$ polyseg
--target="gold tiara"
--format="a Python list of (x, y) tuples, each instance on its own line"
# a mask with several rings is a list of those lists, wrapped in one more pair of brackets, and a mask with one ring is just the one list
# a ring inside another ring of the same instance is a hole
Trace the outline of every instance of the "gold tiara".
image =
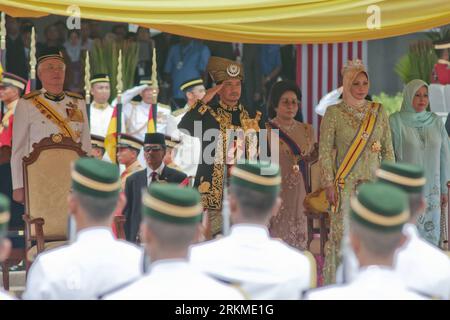
[(341, 71), (341, 74), (342, 76), (349, 71), (353, 70), (356, 71), (363, 72), (367, 72), (365, 67), (361, 60), (357, 59), (353, 60), (349, 60), (344, 66)]

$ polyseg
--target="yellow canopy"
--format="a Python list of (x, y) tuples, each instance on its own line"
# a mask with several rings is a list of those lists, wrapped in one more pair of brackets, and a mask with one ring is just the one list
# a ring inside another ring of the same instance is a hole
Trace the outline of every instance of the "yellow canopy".
[[(131, 23), (175, 34), (196, 38), (235, 42), (258, 43), (326, 43), (384, 38), (428, 29), (450, 23), (450, 0), (332, 0), (204, 0), (45, 0), (1, 0), (0, 9), (10, 15), (24, 17), (35, 17), (48, 14), (71, 15), (70, 7), (77, 6), (80, 10), (81, 18)], [(379, 28), (373, 23), (377, 21), (378, 13), (380, 20)]]

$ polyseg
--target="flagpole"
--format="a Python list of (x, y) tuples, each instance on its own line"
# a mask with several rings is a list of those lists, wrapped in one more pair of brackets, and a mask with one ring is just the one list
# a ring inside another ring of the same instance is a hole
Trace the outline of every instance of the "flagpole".
[[(5, 13), (3, 12), (1, 13), (0, 26), (0, 52), (1, 50), (0, 58), (0, 62), (2, 66), (2, 68), (6, 69), (6, 24)], [(0, 120), (3, 119), (4, 113), (4, 107), (5, 105), (2, 100), (1, 104), (0, 113)], [(1, 74), (0, 77), (1, 79)]]
[(123, 88), (122, 73), (122, 51), (120, 48), (119, 53), (118, 62), (117, 79), (117, 83), (116, 87), (117, 93), (117, 120), (116, 124), (117, 128), (116, 133), (116, 141), (118, 145), (118, 141), (119, 135), (121, 132), (121, 121), (122, 105), (121, 96)]
[[(152, 63), (152, 70), (151, 79), (152, 83), (151, 87), (154, 89), (158, 89), (157, 69), (156, 54), (156, 48), (153, 48)], [(148, 112), (152, 112), (154, 124), (155, 132), (157, 132), (157, 106), (158, 102), (157, 99), (158, 97), (157, 90), (153, 90), (153, 93), (154, 103), (151, 110)]]
[(90, 124), (91, 117), (90, 114), (90, 92), (91, 88), (90, 79), (90, 68), (89, 51), (86, 51), (85, 63), (85, 67), (84, 86), (85, 94), (86, 106), (86, 110), (88, 118), (89, 126)]
[(36, 44), (35, 33), (35, 29), (36, 28), (32, 27), (31, 35), (30, 52), (30, 58), (29, 56), (30, 64), (30, 78), (31, 90), (35, 90), (36, 88)]

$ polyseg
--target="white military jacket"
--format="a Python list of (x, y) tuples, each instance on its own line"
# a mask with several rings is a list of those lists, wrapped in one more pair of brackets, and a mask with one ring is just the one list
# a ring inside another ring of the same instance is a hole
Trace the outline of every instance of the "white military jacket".
[[(189, 176), (195, 176), (202, 151), (201, 146), (201, 142), (199, 138), (190, 136), (178, 129), (178, 125), (184, 115), (190, 108), (187, 104), (183, 109), (180, 109), (173, 112), (168, 117), (166, 131), (173, 139), (182, 141), (177, 147), (177, 152), (173, 161), (181, 170)], [(201, 132), (201, 128), (199, 128), (199, 132)]]
[(406, 224), (404, 228), (404, 232), (408, 239), (405, 245), (397, 254), (395, 262), (395, 268), (399, 276), (405, 283), (408, 287), (435, 298), (446, 299), (450, 299), (450, 259), (442, 251), (420, 238), (416, 225), (410, 224)]
[[(142, 101), (138, 103), (133, 103), (131, 102), (123, 106), (123, 116), (124, 114), (126, 132), (131, 135), (135, 137), (144, 141), (145, 135), (147, 131), (147, 127), (150, 108), (150, 105), (145, 103)], [(161, 133), (166, 134), (166, 130), (167, 120), (171, 112), (171, 107), (164, 104), (157, 103), (157, 132)]]
[(142, 250), (136, 246), (121, 240), (116, 240), (109, 228), (96, 227), (81, 230), (78, 234), (74, 243), (40, 254), (32, 265), (29, 272), (24, 299), (95, 299), (103, 293), (139, 277), (142, 272)]
[(15, 298), (14, 297), (10, 295), (6, 292), (0, 289), (0, 301), (5, 300), (15, 300)]
[(190, 263), (197, 268), (214, 277), (237, 284), (248, 294), (250, 299), (298, 299), (302, 296), (302, 292), (311, 288), (316, 270), (312, 270), (312, 265), (306, 256), (299, 251), (278, 240), (270, 238), (267, 228), (262, 226), (246, 224), (233, 225), (230, 235), (224, 238), (192, 246), (190, 252)]
[(13, 139), (11, 164), (12, 170), (13, 189), (23, 188), (23, 180), (22, 159), (31, 152), (33, 143), (39, 142), (44, 138), (48, 137), (52, 134), (61, 133), (61, 129), (57, 125), (42, 114), (33, 102), (34, 98), (38, 97), (56, 110), (59, 116), (67, 120), (75, 135), (75, 142), (81, 142), (83, 150), (90, 154), (91, 152), (91, 145), (90, 134), (86, 109), (85, 102), (81, 95), (66, 92), (63, 99), (57, 102), (50, 100), (45, 97), (45, 89), (41, 89), (29, 93), (21, 98), (17, 104), (14, 116)]
[[(107, 133), (108, 128), (114, 109), (111, 105), (107, 104), (101, 107), (96, 106), (98, 105), (95, 101), (90, 104), (90, 124), (91, 134), (99, 135), (100, 136), (105, 137)], [(125, 128), (123, 127), (121, 131), (124, 132)]]
[(117, 291), (105, 296), (105, 299), (112, 300), (210, 300), (239, 300), (243, 299), (243, 295), (237, 290), (219, 282), (207, 276), (189, 265), (186, 260), (178, 259), (169, 259), (152, 262), (150, 266), (150, 272), (135, 282)]
[(393, 269), (374, 265), (361, 269), (352, 282), (344, 285), (334, 285), (313, 290), (307, 293), (307, 299), (312, 300), (423, 300), (427, 298), (408, 289), (400, 278)]

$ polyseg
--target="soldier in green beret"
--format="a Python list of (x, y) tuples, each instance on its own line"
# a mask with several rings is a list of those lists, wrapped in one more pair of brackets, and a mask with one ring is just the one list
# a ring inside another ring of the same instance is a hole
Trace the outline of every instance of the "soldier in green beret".
[(120, 191), (120, 180), (118, 167), (113, 164), (93, 158), (80, 158), (74, 164), (71, 172), (72, 180), (72, 191), (68, 200), (70, 214), (76, 224), (76, 236), (74, 242), (40, 254), (32, 265), (27, 278), (27, 286), (24, 295), (24, 299), (95, 299), (102, 293), (130, 281), (141, 275), (142, 251), (136, 246), (121, 240), (114, 239), (111, 228), (114, 211), (123, 209), (125, 202), (125, 196)]
[(429, 243), (421, 237), (418, 231), (417, 223), (425, 213), (426, 201), (424, 195), (424, 188), (426, 181), (423, 168), (412, 164), (404, 163), (383, 162), (380, 168), (376, 171), (376, 175), (379, 181), (389, 183), (402, 189), (408, 193), (410, 211), (411, 215), (409, 222), (405, 224), (403, 231), (408, 240), (398, 253), (396, 259), (396, 270), (398, 274), (408, 286), (426, 295), (443, 299), (450, 299), (450, 259), (439, 249)]
[[(0, 263), (4, 262), (8, 257), (10, 253), (11, 249), (11, 242), (7, 237), (8, 223), (10, 219), (10, 200), (4, 195), (0, 193)], [(0, 300), (9, 300), (14, 299), (0, 288), (0, 290)]]
[(281, 204), (280, 191), (281, 179), (279, 166), (265, 162), (256, 161), (235, 165), (231, 171), (231, 182), (229, 199), (232, 223), (231, 234), (224, 238), (195, 245), (190, 249), (190, 260), (193, 265), (214, 277), (238, 284), (248, 294), (251, 299), (299, 299), (304, 291), (315, 285), (316, 275), (315, 264), (304, 254), (280, 240), (270, 238), (267, 226), (271, 217), (277, 213)]
[(425, 297), (408, 288), (394, 269), (394, 252), (403, 245), (406, 239), (402, 232), (402, 228), (410, 219), (407, 194), (397, 187), (381, 182), (365, 183), (359, 187), (357, 196), (353, 196), (350, 201), (350, 212), (349, 231), (350, 245), (359, 263), (360, 269), (356, 277), (349, 284), (341, 285), (335, 285), (311, 291), (307, 297), (312, 300), (373, 300), (377, 299), (394, 300), (410, 300), (425, 299)]
[(143, 196), (142, 203), (143, 203), (141, 228), (141, 237), (151, 261), (150, 272), (138, 280), (104, 297), (108, 299), (159, 300), (169, 299), (174, 300), (206, 300), (217, 299), (221, 300), (242, 299), (242, 295), (236, 290), (209, 277), (188, 264), (187, 257), (189, 245), (197, 241), (200, 236), (200, 228), (203, 210), (198, 191), (188, 187), (184, 188), (172, 183), (165, 184), (151, 184)]

